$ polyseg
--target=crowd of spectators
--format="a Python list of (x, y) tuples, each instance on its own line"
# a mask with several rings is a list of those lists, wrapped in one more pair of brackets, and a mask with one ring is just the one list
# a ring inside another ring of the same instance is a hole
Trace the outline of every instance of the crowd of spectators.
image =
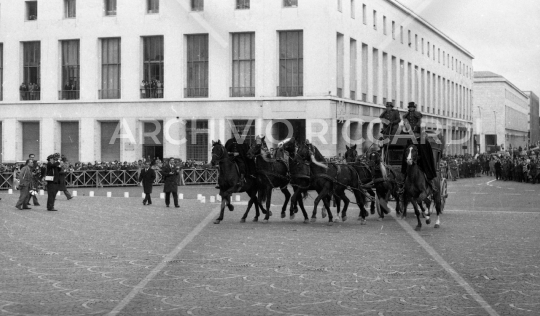
[(21, 100), (40, 100), (40, 86), (36, 83), (27, 83), (23, 82), (20, 87), (20, 92)]
[(160, 80), (154, 79), (150, 80), (143, 80), (141, 83), (140, 88), (141, 94), (141, 98), (163, 98), (163, 84)]

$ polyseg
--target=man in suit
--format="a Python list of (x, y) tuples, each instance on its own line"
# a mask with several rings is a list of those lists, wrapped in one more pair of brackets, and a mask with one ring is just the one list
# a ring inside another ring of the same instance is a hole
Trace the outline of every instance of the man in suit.
[(147, 202), (149, 206), (150, 205), (152, 204), (151, 195), (153, 187), (153, 184), (156, 178), (156, 174), (154, 170), (150, 167), (149, 162), (145, 162), (143, 168), (140, 173), (139, 178), (139, 182), (142, 184), (143, 188), (143, 192), (145, 193), (145, 197), (143, 201), (143, 205), (146, 205)]
[(55, 200), (59, 189), (60, 180), (59, 177), (61, 169), (60, 164), (61, 166), (60, 159), (60, 155), (57, 154), (48, 156), (47, 160), (48, 160), (46, 172), (46, 177), (52, 177), (52, 179), (47, 182), (47, 191), (48, 195), (47, 204), (47, 211), (58, 211), (54, 207)]
[(32, 209), (28, 207), (30, 186), (31, 186), (33, 179), (32, 169), (33, 167), (33, 160), (29, 159), (26, 162), (25, 166), (21, 169), (19, 178), (20, 180), (19, 189), (20, 187), (20, 196), (18, 201), (15, 207), (20, 210), (27, 209)]
[(170, 158), (168, 163), (164, 164), (161, 171), (164, 178), (164, 191), (163, 191), (166, 195), (165, 202), (167, 207), (169, 207), (170, 201), (170, 196), (172, 192), (174, 201), (175, 207), (178, 208), (180, 207), (178, 203), (178, 193), (177, 195), (178, 187), (178, 183), (177, 181), (179, 173), (177, 167), (176, 169), (174, 158)]
[(381, 132), (384, 135), (395, 135), (398, 129), (401, 118), (398, 110), (395, 110), (392, 102), (386, 102), (386, 109), (380, 116), (380, 118), (387, 121), (383, 121), (383, 128)]
[[(43, 173), (42, 172), (40, 163), (35, 161), (35, 154), (30, 154), (28, 158), (34, 161), (34, 163), (32, 168), (33, 174), (33, 180), (32, 187), (37, 190), (40, 183), (41, 179)], [(37, 196), (38, 195), (29, 195), (28, 198), (28, 205), (30, 201), (30, 199), (32, 199), (34, 206), (40, 206)]]

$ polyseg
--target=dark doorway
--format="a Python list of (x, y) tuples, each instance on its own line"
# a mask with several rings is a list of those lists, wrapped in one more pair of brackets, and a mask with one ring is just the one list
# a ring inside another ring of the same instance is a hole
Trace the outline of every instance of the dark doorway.
[(163, 160), (163, 146), (149, 145), (144, 145), (143, 148), (143, 157), (146, 158), (150, 157), (151, 161), (155, 160), (156, 158), (160, 158), (160, 160)]
[[(294, 136), (297, 141), (305, 141), (306, 137), (306, 120), (302, 119), (291, 119), (293, 120), (286, 120), (292, 125), (293, 131), (292, 135)], [(285, 123), (281, 122), (276, 122), (275, 125), (278, 129), (277, 140), (281, 141), (282, 140), (286, 139), (289, 134), (289, 128)]]

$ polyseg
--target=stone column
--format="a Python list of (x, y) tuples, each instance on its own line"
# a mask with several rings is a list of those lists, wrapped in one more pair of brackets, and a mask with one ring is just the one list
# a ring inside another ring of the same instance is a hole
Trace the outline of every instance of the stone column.
[(80, 158), (81, 162), (92, 162), (96, 160), (96, 154), (95, 156), (96, 148), (101, 144), (95, 142), (95, 135), (101, 133), (96, 127), (95, 120), (92, 118), (81, 118), (80, 123), (80, 133), (79, 137), (80, 141)]
[[(40, 153), (39, 158), (42, 160), (48, 156), (54, 153), (58, 152), (59, 148), (56, 148), (55, 144), (57, 140), (57, 136), (56, 129), (57, 122), (52, 118), (43, 118), (40, 123)], [(28, 157), (22, 157), (26, 159)]]
[(137, 155), (136, 147), (137, 143), (136, 135), (138, 135), (137, 118), (123, 118), (121, 121), (121, 127), (120, 150), (120, 161), (127, 161), (131, 162), (140, 159)]
[[(3, 138), (3, 142), (2, 149), (3, 153), (2, 162), (16, 162), (19, 155), (19, 150), (22, 154), (22, 134), (20, 126), (22, 124), (15, 119), (6, 119), (2, 121), (3, 133), (2, 131)], [(13, 133), (6, 133), (10, 131)]]

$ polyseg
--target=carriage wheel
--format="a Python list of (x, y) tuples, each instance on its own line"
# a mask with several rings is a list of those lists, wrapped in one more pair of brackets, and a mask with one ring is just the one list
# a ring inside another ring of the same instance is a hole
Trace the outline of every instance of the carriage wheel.
[(444, 210), (445, 204), (447, 196), (448, 196), (447, 187), (447, 183), (446, 179), (443, 178), (441, 181), (440, 191), (441, 199), (441, 214)]

